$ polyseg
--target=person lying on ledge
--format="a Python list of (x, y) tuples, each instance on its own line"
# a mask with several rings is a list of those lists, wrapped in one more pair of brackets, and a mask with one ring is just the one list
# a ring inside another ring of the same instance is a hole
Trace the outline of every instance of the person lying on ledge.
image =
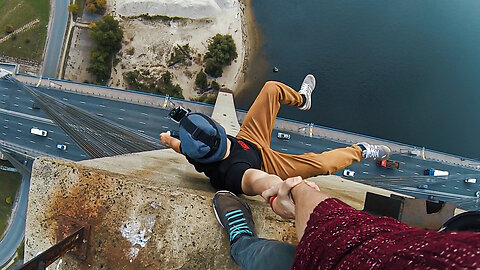
[(387, 217), (375, 217), (365, 212), (359, 211), (347, 205), (340, 200), (322, 193), (315, 184), (304, 181), (299, 177), (293, 177), (263, 192), (263, 198), (269, 198), (273, 211), (285, 217), (294, 217), (297, 236), (300, 241), (297, 247), (284, 242), (256, 237), (255, 227), (249, 206), (234, 194), (225, 190), (217, 192), (213, 199), (214, 211), (219, 223), (227, 233), (231, 247), (230, 253), (233, 260), (244, 269), (419, 269), (480, 269), (480, 234), (469, 232), (441, 232), (421, 230), (402, 223), (395, 219)]
[(387, 146), (362, 143), (319, 153), (308, 153), (297, 155), (278, 152), (270, 148), (273, 126), (280, 107), (284, 104), (297, 107), (301, 110), (309, 110), (311, 106), (311, 96), (315, 86), (315, 77), (307, 74), (298, 92), (283, 83), (270, 81), (265, 84), (246, 116), (236, 137), (227, 136), (224, 128), (206, 115), (198, 113), (186, 113), (177, 119), (179, 123), (179, 139), (172, 137), (169, 132), (165, 132), (160, 135), (163, 144), (184, 155), (190, 163), (194, 165), (197, 171), (202, 172), (210, 179), (210, 183), (218, 190), (225, 189), (237, 194), (258, 195), (267, 189), (285, 179), (298, 175), (305, 178), (321, 175), (333, 174), (345, 168), (354, 162), (360, 162), (362, 158), (387, 159), (391, 151)]

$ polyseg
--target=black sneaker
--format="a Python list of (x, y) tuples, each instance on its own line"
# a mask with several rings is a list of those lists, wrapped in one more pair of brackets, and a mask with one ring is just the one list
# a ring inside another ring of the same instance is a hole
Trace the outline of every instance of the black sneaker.
[(235, 194), (225, 190), (222, 190), (215, 193), (213, 200), (213, 206), (216, 217), (221, 226), (225, 229), (229, 237), (230, 244), (232, 244), (240, 237), (244, 235), (255, 236), (254, 229), (255, 231), (255, 226), (252, 217), (251, 211), (248, 205), (240, 200)]

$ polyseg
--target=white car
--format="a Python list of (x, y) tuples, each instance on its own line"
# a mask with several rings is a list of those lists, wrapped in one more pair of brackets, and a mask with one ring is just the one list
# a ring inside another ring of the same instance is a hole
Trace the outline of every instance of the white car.
[(46, 137), (48, 134), (48, 132), (44, 130), (39, 129), (34, 127), (35, 128), (31, 128), (31, 133), (36, 135), (39, 136)]
[(64, 151), (66, 151), (67, 147), (66, 145), (62, 144), (57, 144), (57, 149)]
[(289, 140), (290, 138), (290, 134), (279, 132), (278, 131), (277, 138), (280, 139), (285, 140)]
[(346, 168), (343, 172), (343, 175), (346, 177), (352, 177), (352, 179), (355, 175), (355, 171), (347, 169)]

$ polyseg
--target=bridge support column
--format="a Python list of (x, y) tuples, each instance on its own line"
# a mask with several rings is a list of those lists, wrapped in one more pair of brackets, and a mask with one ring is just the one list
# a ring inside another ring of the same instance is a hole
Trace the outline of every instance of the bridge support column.
[(232, 93), (219, 92), (212, 115), (212, 119), (213, 119), (222, 125), (225, 129), (227, 134), (232, 136), (236, 136), (239, 131), (240, 127), (237, 117)]

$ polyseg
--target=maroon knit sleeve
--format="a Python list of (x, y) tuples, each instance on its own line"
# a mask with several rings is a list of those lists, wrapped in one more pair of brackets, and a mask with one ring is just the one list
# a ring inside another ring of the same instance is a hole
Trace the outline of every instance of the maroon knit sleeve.
[(480, 267), (480, 234), (472, 233), (443, 233), (421, 230), (402, 223), (392, 218), (382, 217), (375, 217), (367, 213), (356, 210), (336, 199), (327, 199), (319, 204), (311, 215), (303, 236), (296, 250), (292, 269), (329, 269), (333, 268), (346, 269), (362, 269), (383, 268), (406, 269), (423, 269), (427, 268), (438, 269), (451, 269), (455, 268), (474, 269)]

